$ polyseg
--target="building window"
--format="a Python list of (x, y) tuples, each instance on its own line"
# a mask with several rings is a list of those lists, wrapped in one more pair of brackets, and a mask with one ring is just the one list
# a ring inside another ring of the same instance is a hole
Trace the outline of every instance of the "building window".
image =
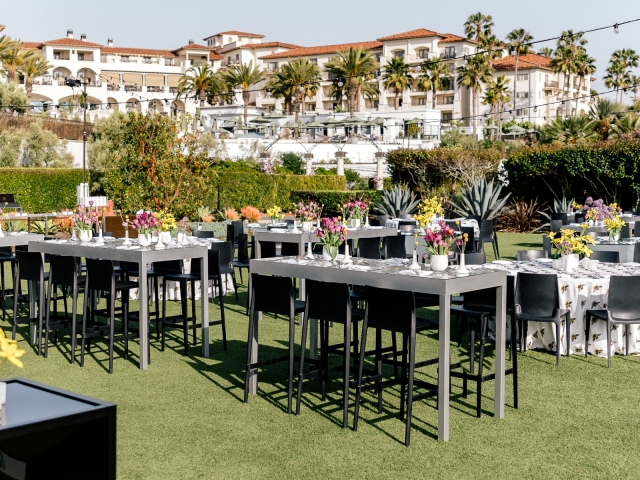
[(529, 92), (517, 92), (516, 94), (516, 98), (529, 98)]
[(454, 63), (449, 63), (448, 66), (451, 74), (455, 74), (455, 70), (456, 68)]
[(228, 37), (228, 43), (232, 43), (232, 37)]
[(236, 54), (236, 61), (239, 62), (240, 58), (240, 54)]
[(404, 57), (405, 51), (403, 50), (397, 50), (393, 52), (392, 53), (394, 57)]
[(318, 60), (317, 58), (313, 58), (309, 60), (309, 62), (317, 65), (318, 64)]
[(445, 59), (450, 59), (455, 57), (455, 47), (445, 47), (445, 51), (444, 56)]
[(150, 64), (151, 62), (151, 57), (142, 57), (142, 63), (146, 64)]
[(418, 99), (418, 105), (424, 106), (425, 104), (426, 106), (426, 97), (421, 97), (419, 98)]
[(451, 80), (443, 80), (442, 83), (442, 89), (440, 90), (446, 91), (453, 90), (453, 84)]
[(418, 56), (422, 59), (428, 59), (429, 57), (429, 48), (425, 48), (418, 51)]
[(130, 57), (128, 56), (121, 56), (120, 59), (121, 62), (125, 63), (129, 63), (130, 61)]
[(442, 112), (442, 121), (448, 122), (452, 120), (453, 118), (453, 113), (451, 112)]
[(527, 116), (528, 114), (528, 109), (517, 109), (516, 112), (516, 116)]
[(517, 80), (520, 81), (528, 81), (529, 79), (529, 74), (518, 74), (517, 76)]
[(274, 72), (278, 70), (278, 62), (269, 62), (268, 67), (269, 71)]
[(379, 100), (374, 100), (373, 103), (373, 108), (379, 108)]
[(78, 61), (84, 61), (85, 59), (85, 54), (83, 53), (78, 53)]
[(376, 61), (379, 63), (380, 63), (382, 55), (382, 54), (383, 53), (379, 52), (375, 54)]
[(106, 63), (107, 61), (107, 55), (101, 55), (101, 61), (102, 63)]
[(316, 106), (315, 103), (312, 103), (307, 105), (307, 111), (314, 111), (316, 110)]
[(173, 59), (165, 59), (164, 62), (165, 66), (173, 66)]
[(445, 96), (443, 99), (443, 103), (446, 104), (453, 104), (454, 102), (454, 96)]

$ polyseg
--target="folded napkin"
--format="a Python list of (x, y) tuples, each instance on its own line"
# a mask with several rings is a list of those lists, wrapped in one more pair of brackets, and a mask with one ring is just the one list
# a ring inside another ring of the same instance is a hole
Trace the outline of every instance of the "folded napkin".
[(501, 265), (510, 265), (514, 262), (502, 260), (495, 260), (491, 263)]
[(549, 258), (537, 258), (539, 259), (535, 259), (534, 262), (543, 263), (552, 263), (553, 260)]

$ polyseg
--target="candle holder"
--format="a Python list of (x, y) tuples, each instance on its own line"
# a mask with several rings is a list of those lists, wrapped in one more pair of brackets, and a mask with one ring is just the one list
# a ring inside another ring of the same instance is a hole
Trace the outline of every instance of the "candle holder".
[(418, 239), (417, 241), (418, 233), (418, 229), (414, 230), (414, 246), (412, 258), (412, 263), (408, 268), (412, 270), (421, 270), (422, 267), (420, 265), (417, 260), (417, 253)]
[(313, 254), (312, 247), (312, 243), (310, 237), (309, 240), (307, 249), (307, 253), (305, 256), (306, 259), (310, 259), (312, 260), (315, 258)]
[(342, 264), (349, 264), (354, 262), (350, 256), (350, 251), (349, 244), (348, 244), (345, 239), (345, 252), (344, 257), (341, 261)]

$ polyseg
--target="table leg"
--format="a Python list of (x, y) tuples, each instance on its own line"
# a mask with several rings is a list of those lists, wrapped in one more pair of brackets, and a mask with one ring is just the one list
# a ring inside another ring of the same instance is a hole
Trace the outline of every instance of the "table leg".
[[(201, 277), (201, 305), (202, 327), (202, 354), (205, 358), (209, 358), (209, 336), (208, 295), (208, 252), (205, 257), (202, 258)], [(220, 290), (219, 294), (222, 295), (222, 285), (220, 285)]]
[[(260, 243), (257, 239), (255, 235), (254, 236), (254, 247), (256, 252), (255, 256), (257, 260), (261, 258), (261, 248)], [(252, 294), (251, 287), (251, 269), (249, 269), (249, 278), (250, 276), (249, 285), (249, 305), (251, 305), (251, 292)], [(262, 312), (258, 312), (258, 319), (262, 319)], [(257, 351), (256, 353), (256, 359), (257, 357)], [(257, 379), (256, 381), (256, 386), (257, 384)]]
[[(38, 314), (37, 309), (36, 295), (37, 289), (37, 282), (32, 281), (28, 281), (28, 290), (29, 308), (29, 312), (30, 318), (37, 318)], [(31, 345), (36, 345), (37, 326), (36, 322), (30, 322), (30, 339)], [(14, 302), (17, 297), (17, 287), (15, 292)]]
[(439, 304), (439, 368), (438, 391), (438, 439), (442, 441), (449, 441), (449, 402), (450, 390), (449, 386), (450, 382), (450, 306), (451, 298), (449, 294), (440, 295)]
[[(497, 287), (496, 298), (496, 361), (495, 367), (496, 371), (495, 384), (495, 395), (494, 416), (500, 418), (504, 418), (505, 382), (505, 364), (506, 310), (506, 286)], [(517, 353), (514, 347), (514, 354), (518, 354)]]
[(148, 300), (147, 264), (142, 259), (139, 263), (139, 325), (140, 359), (140, 369), (147, 369), (149, 365), (149, 323)]
[[(250, 319), (251, 325), (251, 330), (252, 334), (250, 338), (248, 338), (250, 351), (250, 358), (249, 363), (256, 363), (258, 359), (258, 332), (259, 314), (258, 312), (254, 312)], [(253, 369), (249, 374), (249, 393), (253, 395), (257, 394), (258, 380), (258, 369)]]

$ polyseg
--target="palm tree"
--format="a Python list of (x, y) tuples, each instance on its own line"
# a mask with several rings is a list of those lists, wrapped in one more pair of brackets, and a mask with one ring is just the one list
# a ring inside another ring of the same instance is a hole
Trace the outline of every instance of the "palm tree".
[(553, 56), (554, 52), (555, 51), (551, 48), (547, 47), (542, 47), (538, 52), (539, 55), (545, 56), (550, 58)]
[(525, 55), (529, 53), (530, 49), (530, 44), (533, 40), (533, 37), (530, 33), (523, 29), (515, 29), (507, 35), (506, 39), (508, 43), (508, 48), (510, 52), (515, 53), (516, 59), (515, 63), (514, 84), (514, 89), (513, 100), (514, 110), (517, 109), (517, 79), (520, 55)]
[(492, 29), (494, 25), (492, 17), (489, 15), (484, 15), (480, 12), (469, 16), (467, 20), (464, 24), (464, 29), (465, 33), (469, 39), (474, 38), (478, 41), (482, 35), (489, 36), (492, 34)]
[(365, 99), (368, 99), (372, 104), (378, 97), (379, 99), (380, 91), (377, 83), (365, 82), (362, 86), (362, 93)]
[(563, 86), (564, 97), (568, 99), (570, 80), (571, 74), (578, 74), (578, 68), (579, 58), (586, 53), (585, 46), (588, 42), (583, 36), (585, 35), (581, 32), (574, 33), (573, 30), (562, 31), (561, 37), (557, 40), (557, 48), (551, 61), (551, 66), (557, 74), (562, 73), (564, 77)]
[(4, 51), (0, 57), (0, 61), (2, 64), (3, 72), (5, 75), (8, 83), (15, 82), (17, 78), (17, 73), (23, 62), (36, 53), (34, 50), (24, 49), (22, 43), (18, 41), (14, 41), (7, 45), (6, 46)]
[(607, 140), (611, 131), (613, 125), (623, 113), (625, 109), (623, 105), (617, 102), (613, 102), (607, 99), (598, 98), (590, 107), (590, 110), (588, 114), (589, 119), (593, 122), (593, 131), (603, 140)]
[(612, 63), (606, 70), (606, 74), (603, 78), (606, 87), (615, 90), (616, 98), (616, 103), (618, 100), (619, 92), (623, 89), (628, 82), (625, 76), (625, 72), (622, 63)]
[(189, 68), (179, 81), (177, 89), (178, 91), (178, 97), (183, 96), (187, 99), (188, 95), (199, 99), (201, 108), (205, 106), (205, 102), (207, 98), (207, 93), (211, 88), (213, 82), (214, 72), (209, 64), (198, 64)]
[(589, 56), (584, 48), (581, 53), (578, 55), (576, 63), (576, 71), (579, 81), (577, 89), (576, 102), (576, 113), (579, 107), (578, 103), (581, 96), (580, 94), (583, 86), (585, 82), (585, 78), (588, 76), (590, 77), (596, 71), (596, 67), (595, 63), (596, 61), (593, 57)]
[(611, 127), (611, 137), (615, 138), (619, 138), (623, 135), (631, 132), (635, 130), (640, 129), (640, 116), (636, 115), (628, 114), (623, 117), (617, 120), (615, 124)]
[(278, 70), (271, 78), (265, 87), (275, 99), (284, 98), (284, 111), (287, 115), (292, 113), (292, 107), (294, 91), (294, 86), (290, 84), (284, 76)]
[[(338, 85), (346, 82), (347, 97), (350, 115), (354, 115), (358, 102), (358, 98), (361, 92), (363, 80), (367, 80), (371, 78), (375, 72), (379, 69), (379, 65), (370, 51), (365, 50), (361, 47), (356, 48), (350, 47), (349, 49), (338, 52), (337, 56), (330, 59), (325, 65), (325, 71), (332, 75), (338, 81)], [(340, 97), (342, 96), (342, 87), (336, 90)]]
[[(615, 79), (614, 84), (616, 91), (616, 100), (618, 100), (618, 93), (620, 89), (625, 89), (633, 84), (630, 68), (639, 66), (639, 56), (633, 49), (623, 49), (614, 51), (610, 60), (611, 68), (610, 66), (611, 72)], [(622, 99), (622, 95), (620, 95), (620, 102)]]
[(222, 105), (226, 102), (230, 104), (233, 100), (233, 86), (228, 84), (223, 77), (219, 70), (212, 75), (206, 92), (207, 102), (212, 105), (216, 105), (218, 104)]
[(398, 57), (393, 57), (386, 67), (383, 76), (383, 84), (386, 90), (393, 88), (395, 92), (394, 104), (395, 110), (399, 110), (399, 100), (400, 96), (412, 83), (411, 69), (410, 65), (405, 62), (404, 58)]
[(588, 142), (595, 139), (597, 135), (593, 130), (592, 121), (586, 116), (579, 116), (577, 117), (568, 117), (564, 119), (558, 118), (553, 122), (545, 126), (542, 131), (541, 139), (541, 143), (561, 144), (580, 144)]
[(438, 90), (443, 90), (452, 83), (452, 75), (448, 64), (442, 62), (442, 60), (438, 58), (439, 59), (425, 61), (419, 68), (421, 72), (417, 80), (417, 86), (421, 89), (425, 91), (431, 90), (432, 94), (432, 108), (436, 110), (436, 94)]
[(487, 83), (486, 93), (483, 99), (483, 104), (490, 105), (490, 114), (495, 120), (498, 128), (497, 133), (498, 141), (501, 137), (502, 127), (502, 114), (504, 109), (504, 105), (511, 101), (508, 84), (511, 80), (504, 75), (500, 75), (498, 78)]
[(472, 96), (473, 136), (477, 141), (477, 119), (478, 101), (479, 93), (482, 89), (482, 83), (489, 83), (492, 79), (489, 67), (488, 57), (484, 54), (467, 57), (465, 64), (457, 68), (458, 75), (457, 82), (459, 87), (464, 86), (472, 90)]
[(285, 85), (293, 87), (290, 92), (292, 101), (291, 104), (295, 112), (295, 122), (298, 123), (298, 114), (300, 110), (304, 115), (304, 98), (313, 96), (317, 91), (318, 85), (320, 81), (320, 71), (317, 64), (311, 62), (305, 58), (298, 58), (282, 66), (279, 72), (278, 81)]
[(33, 79), (46, 75), (53, 67), (53, 65), (49, 64), (45, 57), (40, 54), (36, 54), (30, 56), (24, 60), (19, 68), (20, 73), (24, 76), (25, 82), (25, 89), (28, 100), (30, 102), (33, 89)]
[(264, 77), (264, 72), (257, 67), (254, 67), (252, 60), (247, 64), (236, 64), (231, 67), (223, 71), (223, 77), (226, 82), (236, 88), (242, 88), (243, 108), (244, 124), (247, 125), (248, 109), (248, 105), (250, 98), (250, 93), (249, 89), (254, 85), (260, 82)]
[(490, 64), (491, 69), (493, 70), (493, 64), (492, 66), (493, 59), (498, 58), (502, 58), (503, 53), (502, 49), (504, 48), (505, 44), (494, 35), (486, 35), (482, 34), (479, 38), (478, 43), (478, 51), (486, 52), (489, 58)]

